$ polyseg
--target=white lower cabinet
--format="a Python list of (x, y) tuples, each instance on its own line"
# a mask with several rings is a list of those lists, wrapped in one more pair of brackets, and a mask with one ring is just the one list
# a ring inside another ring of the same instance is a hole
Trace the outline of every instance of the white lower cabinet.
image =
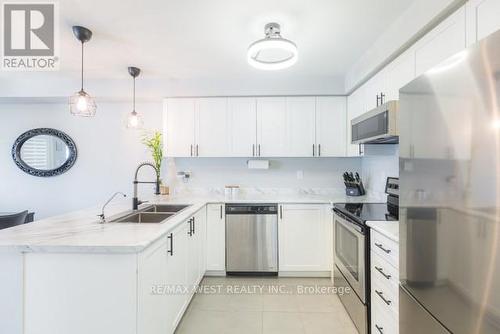
[(371, 230), (370, 260), (371, 294), (371, 333), (380, 334), (397, 334), (399, 331), (399, 299), (398, 295), (399, 291), (399, 253), (398, 244), (375, 230)]
[(204, 256), (206, 212), (204, 207), (192, 217), (184, 222), (165, 237), (155, 243), (139, 255), (138, 268), (138, 334), (158, 334), (173, 333), (177, 325), (181, 319), (195, 291), (195, 287), (203, 277), (205, 270), (205, 261)]
[(169, 305), (173, 306), (175, 302), (171, 295), (163, 294), (157, 294), (157, 290), (159, 286), (163, 286), (167, 281), (169, 262), (169, 257), (167, 253), (167, 243), (164, 237), (161, 241), (156, 243), (144, 252), (140, 254), (138, 265), (138, 327), (143, 334), (156, 333), (168, 333), (171, 329), (174, 314), (173, 310), (169, 310)]
[(184, 224), (171, 233), (171, 242), (169, 237), (168, 240), (168, 250), (170, 251), (167, 257), (167, 272), (165, 282), (165, 286), (168, 288), (173, 289), (174, 293), (169, 293), (165, 292), (168, 300), (168, 304), (163, 313), (168, 322), (168, 331), (165, 333), (173, 333), (177, 325), (183, 316), (184, 310), (187, 305), (187, 295), (178, 292), (187, 282), (187, 270), (188, 248), (188, 226)]
[(331, 261), (330, 252), (332, 240), (331, 235), (331, 206), (320, 204), (282, 204), (279, 208), (278, 230), (279, 240), (279, 272), (312, 272), (329, 271)]
[(207, 205), (207, 225), (206, 250), (207, 248), (206, 257), (206, 267), (207, 271), (217, 271), (221, 272), (225, 271), (225, 205), (221, 203), (219, 204), (211, 204)]

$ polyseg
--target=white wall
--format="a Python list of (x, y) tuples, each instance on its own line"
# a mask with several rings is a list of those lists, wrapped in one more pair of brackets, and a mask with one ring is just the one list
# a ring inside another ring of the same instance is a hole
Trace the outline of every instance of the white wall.
[[(84, 118), (71, 116), (67, 104), (0, 104), (0, 211), (14, 211), (27, 209), (35, 211), (37, 219), (102, 203), (115, 191), (121, 191), (131, 195), (133, 175), (135, 168), (139, 162), (150, 159), (145, 147), (140, 142), (141, 132), (125, 129), (124, 120), (131, 107), (129, 103), (99, 103), (96, 118)], [(68, 172), (59, 176), (47, 178), (35, 177), (24, 173), (15, 165), (11, 158), (11, 149), (14, 141), (23, 131), (41, 127), (49, 127), (61, 130), (73, 138), (77, 146), (78, 156), (76, 163)], [(161, 103), (138, 104), (136, 110), (144, 114), (146, 128), (161, 128), (161, 117), (162, 107)], [(141, 191), (146, 193), (151, 191), (149, 186), (144, 186)], [(145, 171), (143, 175), (152, 175)]]
[[(384, 196), (386, 177), (399, 177), (399, 156), (398, 145), (366, 145), (365, 154), (362, 158), (324, 158), (320, 159), (300, 158), (269, 158), (271, 166), (269, 170), (253, 170), (247, 168), (247, 159), (241, 158), (234, 158), (214, 159), (210, 158), (200, 159), (178, 158), (169, 160), (168, 164), (170, 171), (169, 181), (171, 186), (178, 191), (191, 190), (191, 191), (204, 189), (219, 190), (226, 185), (238, 185), (243, 188), (255, 188), (281, 190), (289, 189), (305, 191), (343, 191), (344, 187), (342, 175), (345, 171), (359, 172), (363, 180), (365, 187), (369, 193)], [(177, 179), (172, 180), (172, 174), (178, 171), (188, 171), (192, 174), (191, 178), (186, 184)], [(302, 179), (298, 179), (298, 173), (302, 175)], [(165, 176), (167, 171), (163, 170)]]
[[(177, 158), (170, 166), (175, 165), (176, 171), (192, 171), (192, 179), (185, 184), (181, 183), (176, 185), (178, 189), (187, 188), (222, 188), (226, 185), (238, 185), (244, 188), (279, 188), (308, 190), (321, 188), (326, 189), (336, 188), (342, 190), (344, 186), (342, 180), (342, 173), (346, 171), (361, 172), (361, 158), (323, 158), (319, 159), (301, 158), (277, 158), (270, 159), (270, 169), (264, 170), (247, 169), (247, 159), (241, 158), (235, 158), (213, 159), (209, 158), (193, 159), (186, 158), (182, 159)], [(297, 173), (303, 173), (303, 178), (298, 180)]]
[(387, 177), (399, 177), (399, 145), (365, 145), (365, 154), (362, 159), (362, 176), (366, 188), (375, 193), (384, 193), (385, 189), (385, 185)]

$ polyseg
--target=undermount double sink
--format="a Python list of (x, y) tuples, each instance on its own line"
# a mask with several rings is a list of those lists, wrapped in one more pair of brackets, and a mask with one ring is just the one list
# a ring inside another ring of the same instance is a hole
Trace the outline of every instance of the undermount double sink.
[(183, 210), (189, 207), (191, 205), (181, 205), (159, 204), (155, 204), (146, 207), (136, 212), (111, 220), (110, 223), (163, 223)]

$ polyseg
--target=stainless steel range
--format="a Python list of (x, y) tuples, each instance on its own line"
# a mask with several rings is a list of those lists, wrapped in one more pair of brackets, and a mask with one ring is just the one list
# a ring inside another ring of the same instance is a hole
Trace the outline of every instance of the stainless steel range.
[(379, 221), (398, 220), (398, 178), (388, 178), (386, 188), (388, 199), (387, 203), (347, 203), (334, 205), (335, 260), (334, 278), (336, 287), (350, 288), (353, 292), (338, 296), (361, 334), (369, 332), (370, 314), (369, 310), (370, 300), (370, 288), (369, 229), (366, 225), (366, 221)]

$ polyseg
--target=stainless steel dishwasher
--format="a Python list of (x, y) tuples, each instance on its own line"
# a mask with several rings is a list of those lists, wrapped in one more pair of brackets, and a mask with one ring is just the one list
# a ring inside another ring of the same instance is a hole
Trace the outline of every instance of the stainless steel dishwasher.
[(249, 204), (226, 204), (226, 273), (229, 275), (277, 275), (278, 271), (278, 220), (277, 213), (278, 209), (277, 204), (261, 204), (257, 205)]

